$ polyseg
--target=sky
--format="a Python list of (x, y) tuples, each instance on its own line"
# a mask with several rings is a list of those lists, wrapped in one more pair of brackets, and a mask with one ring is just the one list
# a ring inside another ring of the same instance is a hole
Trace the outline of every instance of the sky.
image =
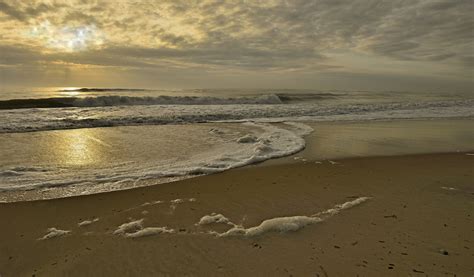
[(327, 90), (354, 90), (471, 92), (474, 87), (474, 0), (227, 0), (178, 0), (108, 1), (92, 0), (34, 1), (0, 0), (0, 86), (81, 86), (160, 88), (300, 88)]

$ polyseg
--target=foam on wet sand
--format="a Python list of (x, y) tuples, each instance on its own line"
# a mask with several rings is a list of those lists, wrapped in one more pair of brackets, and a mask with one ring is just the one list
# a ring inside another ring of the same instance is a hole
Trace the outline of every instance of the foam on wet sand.
[[(442, 186), (469, 190), (472, 179), (472, 160), (463, 153), (415, 156), (385, 157), (343, 160), (344, 167), (334, 166), (326, 162), (321, 164), (303, 163), (255, 167), (173, 183), (105, 194), (46, 201), (1, 204), (0, 217), (11, 224), (2, 225), (3, 236), (11, 239), (1, 241), (0, 265), (2, 275), (23, 276), (39, 275), (60, 276), (67, 272), (76, 272), (81, 275), (119, 276), (126, 267), (141, 275), (158, 274), (164, 269), (184, 275), (208, 275), (216, 270), (224, 275), (248, 275), (277, 276), (282, 275), (307, 276), (314, 273), (331, 276), (350, 276), (354, 273), (364, 276), (408, 275), (416, 270), (433, 277), (444, 271), (448, 275), (468, 276), (472, 271), (471, 254), (473, 246), (471, 239), (472, 194), (444, 191)], [(172, 215), (167, 213), (171, 200), (194, 198), (199, 201), (185, 203)], [(96, 217), (100, 218), (100, 224), (88, 225), (87, 230), (77, 226), (77, 218), (91, 220)], [(50, 226), (56, 226), (45, 239), (50, 237), (54, 239), (39, 243), (25, 243), (43, 237)], [(142, 208), (141, 203), (152, 203), (162, 198), (164, 205), (149, 205)], [(104, 266), (104, 260), (113, 262), (111, 267)], [(368, 200), (358, 195), (370, 195), (374, 200)], [(150, 211), (146, 216), (140, 213), (144, 210)]]
[[(351, 208), (364, 202), (370, 199), (370, 197), (359, 197), (357, 199), (336, 205), (332, 208), (311, 216), (297, 216), (279, 217), (267, 219), (257, 226), (246, 228), (241, 225), (236, 224), (223, 215), (215, 213), (201, 217), (196, 226), (203, 226), (221, 223), (232, 226), (229, 230), (221, 233), (212, 230), (206, 233), (220, 237), (239, 236), (252, 237), (266, 234), (272, 232), (284, 233), (299, 230), (305, 226), (321, 222), (328, 218), (337, 214), (343, 210)], [(145, 218), (135, 220), (131, 220), (118, 226), (112, 234), (119, 235), (128, 238), (136, 238), (161, 234), (171, 234), (176, 233), (174, 229), (165, 226), (161, 227), (144, 227)], [(54, 228), (49, 228), (47, 234), (39, 240), (48, 239), (65, 235), (72, 231), (62, 230)], [(187, 202), (196, 202), (195, 198), (179, 199), (169, 201), (175, 204)], [(98, 217), (93, 219), (80, 222), (77, 226), (81, 227), (86, 226), (98, 221)], [(201, 234), (201, 232), (189, 232), (189, 234)], [(141, 213), (147, 215), (148, 211)]]
[(63, 236), (68, 234), (72, 232), (68, 230), (63, 230), (52, 227), (47, 229), (47, 234), (46, 234), (42, 237), (37, 240), (46, 240)]
[(296, 231), (308, 225), (323, 221), (321, 219), (316, 217), (300, 216), (292, 216), (290, 217), (281, 217), (264, 220), (260, 225), (248, 228), (244, 228), (243, 226), (238, 226), (234, 227), (223, 233), (216, 233), (217, 237), (238, 236), (242, 236), (251, 237), (266, 234), (264, 233), (274, 232), (285, 233), (291, 231)]
[(206, 225), (211, 224), (222, 223), (231, 225), (236, 226), (233, 222), (231, 222), (228, 218), (221, 214), (211, 213), (213, 214), (203, 216), (200, 220), (196, 225)]
[[(257, 226), (246, 228), (240, 225), (235, 225), (234, 223), (230, 222), (234, 227), (225, 232), (221, 233), (212, 232), (220, 237), (235, 236), (243, 236), (250, 237), (262, 235), (271, 232), (276, 232), (283, 233), (300, 230), (306, 226), (324, 221), (326, 219), (337, 214), (343, 210), (351, 208), (364, 202), (370, 199), (370, 197), (360, 197), (355, 200), (339, 204), (328, 210), (316, 214), (312, 216), (300, 216), (278, 217), (265, 220), (259, 225)], [(200, 222), (202, 221), (206, 222), (213, 219), (222, 220), (228, 219), (220, 215), (202, 217)]]
[(138, 219), (140, 220), (136, 220), (121, 224), (113, 233), (113, 234), (118, 235), (124, 235), (127, 233), (135, 232), (139, 230), (143, 229), (143, 223), (144, 219)]
[(125, 237), (130, 238), (136, 238), (149, 236), (161, 234), (166, 233), (170, 234), (171, 233), (175, 233), (175, 231), (166, 227), (148, 227), (129, 233), (124, 233)]
[(87, 226), (92, 224), (100, 220), (98, 219), (100, 218), (96, 218), (89, 220), (85, 220), (79, 223), (78, 224), (79, 227)]

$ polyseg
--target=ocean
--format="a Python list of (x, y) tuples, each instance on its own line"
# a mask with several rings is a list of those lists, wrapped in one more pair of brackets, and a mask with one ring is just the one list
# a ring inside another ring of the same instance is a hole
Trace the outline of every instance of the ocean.
[(348, 91), (226, 89), (159, 90), (120, 88), (29, 88), (25, 89), (3, 89), (0, 94), (0, 191), (9, 193), (35, 190), (57, 197), (61, 197), (123, 189), (215, 173), (296, 153), (305, 148), (304, 137), (314, 130), (305, 123), (324, 122), (391, 120), (398, 119), (474, 118), (474, 96), (470, 94)]

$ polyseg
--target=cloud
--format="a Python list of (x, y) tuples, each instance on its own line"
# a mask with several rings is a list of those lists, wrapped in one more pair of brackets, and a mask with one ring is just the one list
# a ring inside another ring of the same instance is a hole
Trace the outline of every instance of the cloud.
[(14, 19), (21, 21), (26, 21), (32, 18), (39, 16), (44, 13), (54, 11), (58, 7), (62, 5), (51, 5), (44, 3), (39, 2), (35, 4), (33, 3), (23, 3), (15, 1), (10, 4), (5, 1), (0, 1), (0, 11)]
[(22, 12), (18, 10), (6, 3), (2, 1), (0, 1), (0, 11), (1, 11), (5, 14), (15, 19), (22, 21), (26, 19), (26, 17), (23, 12)]
[(33, 64), (43, 59), (38, 52), (33, 51), (28, 48), (16, 45), (0, 45), (0, 65), (11, 65)]
[[(9, 53), (1, 55), (0, 62), (4, 64), (30, 64), (64, 63), (126, 68), (162, 68), (166, 67), (183, 68), (199, 67), (207, 70), (288, 71), (307, 72), (353, 70), (354, 74), (369, 70), (362, 59), (333, 59), (343, 53), (347, 57), (366, 56), (373, 60), (378, 59), (386, 64), (386, 59), (395, 62), (401, 73), (418, 71), (423, 68), (433, 68), (433, 72), (449, 72), (453, 75), (472, 69), (474, 18), (472, 14), (472, 0), (307, 0), (229, 1), (207, 0), (200, 1), (172, 0), (154, 1), (150, 0), (134, 1), (31, 1), (27, 4), (11, 0), (0, 0), (0, 33), (3, 47), (9, 47)], [(41, 35), (31, 36), (31, 31), (42, 27), (48, 21), (48, 31)], [(85, 28), (89, 31), (87, 40), (79, 39), (76, 34)], [(51, 45), (69, 45), (70, 41), (75, 47), (58, 47), (51, 51)], [(383, 66), (375, 66), (373, 71), (383, 70)], [(68, 51), (82, 50), (74, 53), (64, 53)]]

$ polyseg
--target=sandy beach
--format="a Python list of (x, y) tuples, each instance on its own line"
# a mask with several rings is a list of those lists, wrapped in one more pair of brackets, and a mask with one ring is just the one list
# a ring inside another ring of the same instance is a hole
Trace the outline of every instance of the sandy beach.
[(271, 162), (177, 182), (101, 194), (50, 200), (0, 204), (0, 217), (2, 221), (0, 251), (0, 276), (470, 276), (474, 271), (472, 263), (474, 244), (473, 202), (474, 158), (470, 152), (406, 155), (379, 157), (357, 157), (329, 160), (312, 160), (309, 153), (318, 139), (309, 137), (307, 150), (282, 162)]
[(120, 277), (177, 276), (362, 277), (451, 276), (474, 277), (474, 0), (358, 1), (311, 0), (169, 1), (0, 0), (0, 277)]

